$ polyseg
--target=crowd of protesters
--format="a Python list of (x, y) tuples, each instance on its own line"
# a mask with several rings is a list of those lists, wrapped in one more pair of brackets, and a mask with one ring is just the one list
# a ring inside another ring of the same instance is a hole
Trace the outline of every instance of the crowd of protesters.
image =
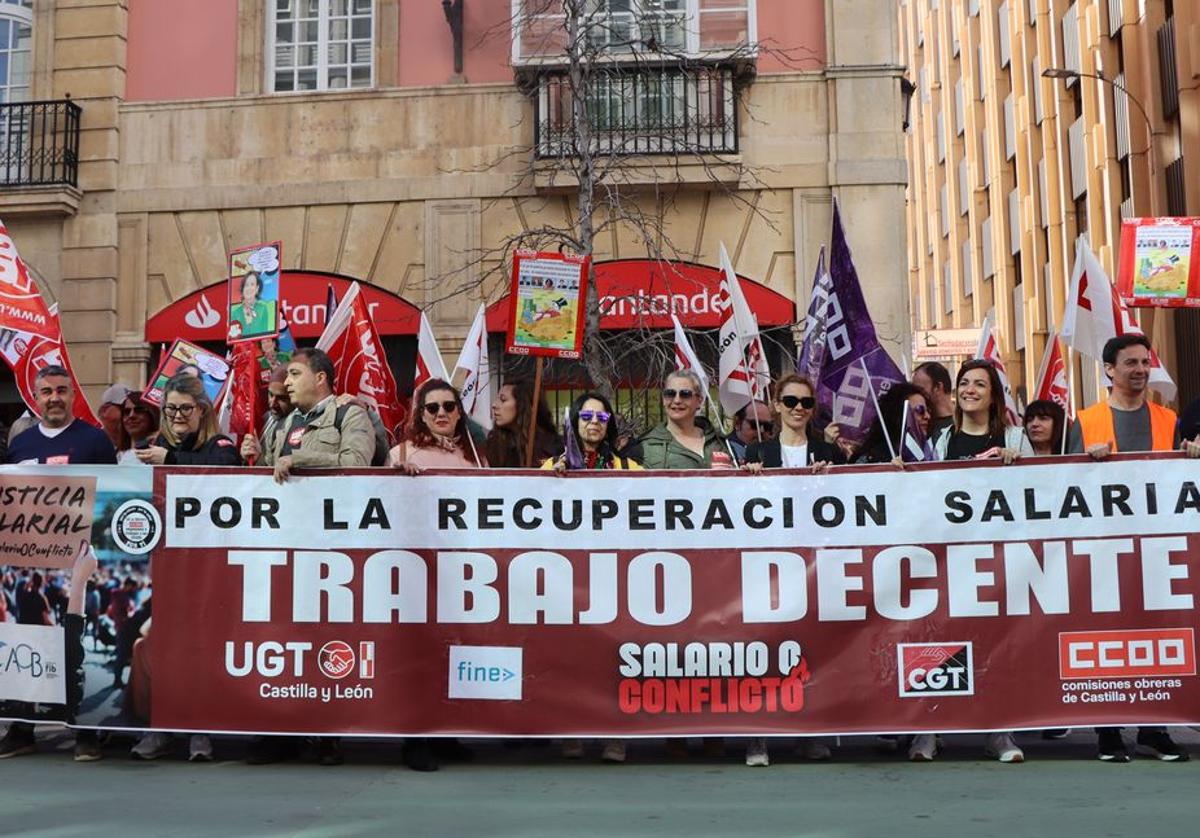
[[(1102, 361), (1112, 383), (1110, 397), (1084, 410), (1069, 425), (1063, 406), (1046, 400), (1028, 404), (1022, 425), (1011, 422), (998, 372), (986, 359), (964, 362), (953, 379), (936, 361), (919, 365), (909, 382), (895, 384), (879, 398), (876, 419), (861, 443), (852, 443), (837, 425), (814, 427), (818, 396), (812, 381), (794, 372), (776, 379), (765, 402), (750, 402), (732, 417), (732, 432), (725, 437), (705, 417), (706, 392), (698, 375), (685, 369), (670, 373), (662, 383), (662, 422), (636, 438), (603, 393), (587, 391), (572, 401), (561, 433), (545, 400), (527, 380), (505, 381), (492, 404), (492, 428), (486, 433), (469, 420), (458, 392), (449, 382), (433, 378), (418, 387), (402, 438), (391, 447), (377, 415), (359, 400), (333, 392), (334, 367), (324, 351), (303, 348), (268, 374), (268, 413), (260, 436), (247, 436), (239, 447), (218, 429), (216, 411), (199, 380), (183, 373), (167, 382), (161, 411), (121, 384), (106, 390), (99, 413), (103, 431), (73, 419), (71, 379), (61, 367), (43, 367), (34, 385), (40, 419), (8, 436), (7, 463), (127, 463), (232, 466), (250, 463), (272, 467), (276, 481), (287, 481), (295, 469), (387, 466), (417, 476), (427, 469), (539, 468), (560, 473), (593, 470), (694, 469), (796, 469), (816, 475), (846, 464), (890, 464), (903, 470), (911, 460), (997, 459), (1012, 465), (1023, 458), (1076, 453), (1102, 460), (1115, 452), (1180, 450), (1200, 458), (1200, 401), (1187, 407), (1182, 417), (1148, 400), (1151, 346), (1141, 334), (1109, 340)], [(136, 693), (127, 704), (148, 706), (149, 674), (139, 663), (150, 639), (150, 581), (132, 567), (96, 569), (92, 550), (84, 544), (71, 572), (6, 571), (0, 578), (0, 621), (67, 626), (68, 661), (81, 683), (84, 636), (113, 648), (114, 686)], [(1164, 761), (1187, 761), (1188, 753), (1161, 727), (1143, 727), (1136, 732), (1136, 750)], [(438, 754), (462, 752), (458, 743), (408, 739), (402, 757), (414, 770), (436, 770)], [(251, 743), (249, 762), (268, 763), (300, 753), (300, 740), (260, 736)], [(934, 760), (940, 745), (937, 735), (883, 738), (884, 744), (918, 762)], [(0, 759), (35, 751), (33, 725), (12, 722), (0, 744)], [(1098, 759), (1126, 763), (1131, 753), (1119, 729), (1098, 729)], [(1008, 764), (1025, 758), (1011, 733), (988, 734), (985, 755)], [(137, 759), (156, 759), (174, 752), (174, 737), (152, 731), (132, 748)], [(80, 762), (100, 758), (97, 732), (78, 728), (75, 755)], [(332, 766), (343, 760), (336, 736), (317, 738), (317, 761)], [(809, 760), (831, 759), (831, 747), (821, 738), (803, 738), (799, 754)], [(189, 757), (197, 762), (212, 759), (212, 740), (198, 733), (189, 738)], [(766, 739), (754, 738), (746, 745), (746, 765), (769, 765)], [(622, 740), (605, 740), (600, 756), (607, 762), (625, 762), (627, 748)], [(565, 740), (562, 754), (576, 759), (586, 752), (581, 740)], [(67, 721), (78, 711), (79, 689), (68, 694)], [(684, 740), (667, 740), (674, 754), (686, 751)], [(1059, 738), (1064, 731), (1045, 731), (1045, 738)], [(720, 749), (721, 740), (709, 739), (705, 746)]]

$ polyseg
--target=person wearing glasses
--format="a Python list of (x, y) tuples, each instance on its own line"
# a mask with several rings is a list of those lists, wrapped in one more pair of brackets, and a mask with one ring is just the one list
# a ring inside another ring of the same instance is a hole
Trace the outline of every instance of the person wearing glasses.
[(676, 370), (667, 375), (662, 390), (664, 422), (653, 429), (641, 440), (642, 464), (647, 469), (706, 469), (714, 467), (714, 452), (719, 463), (723, 459), (731, 468), (732, 462), (723, 438), (705, 422), (697, 422), (698, 414), (703, 405), (704, 396), (698, 376), (689, 370)]
[[(771, 409), (778, 422), (778, 434), (761, 442), (751, 442), (746, 449), (746, 470), (757, 474), (768, 468), (810, 468), (816, 472), (825, 471), (831, 464), (844, 462), (839, 449), (811, 430), (811, 421), (816, 405), (812, 384), (808, 378), (793, 372), (781, 377), (772, 386)], [(767, 741), (762, 736), (748, 740), (745, 760), (746, 766), (763, 767), (770, 765)], [(820, 738), (802, 738), (798, 750), (801, 757), (816, 761), (831, 759), (831, 750)]]
[(440, 379), (431, 379), (420, 386), (414, 397), (415, 408), (410, 417), (404, 440), (390, 451), (390, 464), (413, 475), (427, 468), (478, 468), (482, 463), (476, 459), (459, 393), (447, 382)]
[(138, 391), (129, 391), (122, 402), (123, 448), (118, 449), (118, 464), (135, 464), (140, 462), (136, 454), (136, 450), (148, 446), (159, 431), (160, 421), (160, 412), (158, 407), (142, 400), (142, 393)]
[(770, 441), (774, 437), (776, 430), (771, 409), (767, 404), (759, 401), (752, 401), (735, 412), (733, 419), (733, 432), (728, 435), (726, 439), (737, 464), (742, 465), (748, 462), (746, 455), (747, 448), (750, 444)]
[(772, 413), (778, 418), (779, 428), (778, 436), (748, 445), (746, 451), (746, 459), (749, 470), (757, 472), (765, 468), (802, 468), (844, 463), (844, 458), (836, 447), (813, 431), (811, 424), (816, 405), (813, 388), (808, 378), (800, 374), (792, 373), (783, 376), (772, 385)]
[[(545, 459), (541, 466), (543, 470), (553, 470), (559, 473), (571, 471), (602, 470), (643, 470), (636, 461), (618, 454), (618, 431), (615, 413), (608, 399), (596, 392), (586, 392), (574, 400), (569, 409), (568, 427), (574, 439), (568, 439), (565, 453), (558, 456)], [(611, 739), (603, 741), (602, 761), (622, 764), (626, 759), (626, 744), (624, 740)], [(562, 755), (572, 760), (582, 758), (584, 754), (583, 741), (578, 739), (563, 740)]]
[[(213, 466), (237, 466), (243, 463), (233, 440), (219, 432), (217, 414), (201, 380), (193, 375), (183, 374), (169, 378), (163, 389), (162, 425), (159, 434), (148, 447), (134, 449), (138, 460), (145, 465)], [(147, 732), (132, 748), (131, 757), (149, 762), (168, 755), (174, 751), (174, 735), (162, 732)], [(189, 741), (189, 761), (207, 762), (212, 760), (212, 742), (207, 734), (191, 734)], [(139, 642), (147, 642), (150, 633), (144, 628)]]
[(205, 466), (217, 465), (236, 466), (243, 464), (234, 441), (219, 431), (217, 413), (200, 379), (190, 375), (178, 375), (171, 378), (164, 387), (164, 404), (162, 410), (162, 424), (158, 437), (147, 447), (135, 449), (136, 458), (144, 464), (155, 465)]
[(926, 392), (916, 385), (902, 382), (894, 385), (879, 400), (879, 412), (869, 429), (865, 441), (855, 462), (872, 464), (904, 461), (903, 447), (906, 443), (905, 436), (914, 426), (919, 437), (912, 441), (923, 449), (932, 425), (932, 412)]

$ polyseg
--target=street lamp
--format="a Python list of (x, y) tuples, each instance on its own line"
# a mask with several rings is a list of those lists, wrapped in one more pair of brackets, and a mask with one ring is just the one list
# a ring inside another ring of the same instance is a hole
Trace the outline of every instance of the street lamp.
[(453, 43), (453, 51), (454, 71), (456, 75), (461, 76), (463, 72), (463, 44), (464, 22), (464, 0), (442, 0), (443, 11), (451, 31)]
[(1127, 100), (1135, 105), (1147, 126), (1149, 140), (1147, 149), (1139, 153), (1146, 153), (1152, 182), (1150, 190), (1152, 209), (1152, 214), (1158, 215), (1153, 208), (1155, 201), (1155, 192), (1153, 180), (1156, 176), (1156, 170), (1154, 144), (1154, 129), (1152, 121), (1142, 103), (1121, 84), (1098, 73), (1094, 74), (1062, 68), (1047, 68), (1041, 73), (1042, 77), (1067, 81), (1088, 78), (1096, 80), (1109, 85), (1124, 94)]

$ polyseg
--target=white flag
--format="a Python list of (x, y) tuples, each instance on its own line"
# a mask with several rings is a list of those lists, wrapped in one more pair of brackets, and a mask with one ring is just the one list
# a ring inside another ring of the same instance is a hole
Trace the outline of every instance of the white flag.
[[(1063, 341), (1080, 353), (1102, 363), (1103, 348), (1108, 339), (1127, 334), (1145, 334), (1118, 296), (1107, 275), (1083, 236), (1077, 242), (1076, 259), (1061, 332)], [(1168, 400), (1174, 400), (1176, 393), (1176, 385), (1161, 363), (1156, 353), (1152, 350), (1149, 384)]]
[(492, 429), (491, 406), (491, 377), (487, 342), (488, 338), (486, 326), (486, 306), (481, 304), (455, 366), (454, 379), (462, 378), (460, 386), (461, 397), (467, 416), (484, 428)]
[(721, 403), (726, 413), (733, 414), (754, 400), (764, 400), (770, 381), (770, 375), (756, 320), (741, 291), (740, 283), (729, 259), (725, 246), (720, 244), (720, 258), (723, 275), (719, 295), (721, 318), (719, 337), (719, 381), (718, 390)]
[(704, 400), (708, 400), (710, 384), (708, 376), (695, 353), (677, 316), (673, 312), (671, 316), (674, 325), (676, 370), (689, 370), (695, 373), (700, 379)]
[(439, 350), (430, 324), (424, 311), (421, 312), (418, 336), (418, 351), (414, 381), (414, 392), (422, 386), (426, 381), (437, 378), (450, 382), (450, 378)]
[(996, 369), (1004, 392), (1005, 405), (1009, 424), (1018, 426), (1022, 424), (1021, 417), (1012, 394), (1012, 390), (1006, 370), (994, 331), (994, 310), (989, 311), (981, 328), (980, 339), (976, 357), (990, 361)]

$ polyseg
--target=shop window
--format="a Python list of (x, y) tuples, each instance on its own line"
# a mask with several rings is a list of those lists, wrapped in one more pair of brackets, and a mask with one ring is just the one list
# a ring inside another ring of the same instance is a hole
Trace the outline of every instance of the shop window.
[(269, 0), (267, 27), (267, 89), (272, 92), (330, 90), (371, 87), (373, 83), (374, 0)]

